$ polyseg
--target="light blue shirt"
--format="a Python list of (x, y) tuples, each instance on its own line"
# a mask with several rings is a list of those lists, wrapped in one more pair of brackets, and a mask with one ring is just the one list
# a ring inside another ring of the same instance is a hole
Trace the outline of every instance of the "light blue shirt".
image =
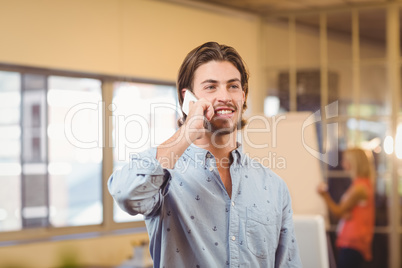
[(286, 183), (270, 170), (242, 153), (241, 147), (231, 152), (233, 159), (230, 169), (232, 184), (232, 194), (230, 198), (220, 178), (214, 156), (207, 151), (192, 144), (177, 161), (174, 169), (163, 169), (156, 158), (156, 148), (152, 148), (131, 158), (130, 163), (113, 173), (108, 182), (109, 191), (122, 209), (132, 215), (141, 214), (145, 215), (145, 220), (150, 240), (150, 249), (155, 267), (174, 268), (206, 268), (245, 267), (250, 268), (265, 267), (302, 267), (295, 237), (292, 216), (291, 200)]

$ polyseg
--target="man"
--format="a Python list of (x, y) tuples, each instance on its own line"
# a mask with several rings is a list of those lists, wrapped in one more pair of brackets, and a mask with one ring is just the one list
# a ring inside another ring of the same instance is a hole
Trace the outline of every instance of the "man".
[(293, 228), (291, 202), (286, 184), (274, 173), (246, 156), (236, 141), (237, 131), (243, 124), (241, 118), (246, 105), (248, 90), (248, 73), (240, 56), (234, 48), (213, 42), (208, 42), (194, 49), (186, 57), (179, 71), (177, 85), (180, 104), (182, 105), (185, 92), (189, 89), (199, 100), (190, 104), (189, 113), (182, 118), (179, 130), (168, 140), (156, 148), (152, 148), (131, 159), (129, 164), (112, 174), (108, 184), (109, 190), (121, 208), (134, 216), (139, 213), (144, 215), (150, 239), (150, 249), (155, 267), (175, 268), (186, 267), (301, 267), (299, 255)]

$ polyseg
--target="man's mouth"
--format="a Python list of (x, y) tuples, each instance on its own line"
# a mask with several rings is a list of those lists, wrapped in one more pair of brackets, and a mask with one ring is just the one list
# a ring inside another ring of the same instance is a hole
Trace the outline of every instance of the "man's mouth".
[(217, 109), (216, 114), (220, 115), (224, 115), (233, 113), (234, 111), (235, 110), (227, 109), (220, 109), (222, 110), (218, 110)]
[(230, 106), (221, 106), (215, 108), (215, 115), (216, 119), (225, 119), (225, 120), (233, 118), (235, 116), (235, 112), (238, 110), (234, 107)]

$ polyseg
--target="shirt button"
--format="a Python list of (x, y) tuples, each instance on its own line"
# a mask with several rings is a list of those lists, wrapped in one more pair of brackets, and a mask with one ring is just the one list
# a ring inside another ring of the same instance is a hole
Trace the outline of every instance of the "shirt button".
[(209, 167), (209, 171), (213, 171), (215, 169), (212, 167), (213, 166)]
[(234, 207), (235, 206), (235, 202), (233, 200), (232, 202), (232, 206)]
[(211, 158), (211, 154), (208, 152), (206, 155), (207, 158)]
[(235, 236), (233, 236), (231, 237), (232, 241), (235, 241), (236, 240)]

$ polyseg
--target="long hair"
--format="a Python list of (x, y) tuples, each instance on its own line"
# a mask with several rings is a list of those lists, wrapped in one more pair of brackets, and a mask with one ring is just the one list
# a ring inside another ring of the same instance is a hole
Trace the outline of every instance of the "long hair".
[(360, 148), (356, 147), (352, 148), (351, 148), (344, 151), (344, 157), (347, 157), (347, 160), (350, 162), (353, 176), (356, 177), (368, 178), (369, 179), (374, 183), (375, 177), (375, 170), (374, 161), (373, 157), (372, 152), (366, 151)]
[[(193, 88), (194, 74), (198, 67), (211, 61), (228, 61), (234, 65), (240, 73), (241, 77), (241, 83), (242, 89), (245, 93), (245, 101), (243, 105), (243, 110), (244, 112), (247, 108), (246, 102), (248, 93), (248, 84), (249, 74), (245, 64), (238, 52), (232, 47), (225, 45), (218, 44), (217, 42), (207, 42), (189, 52), (183, 62), (178, 72), (177, 85), (177, 91), (180, 107), (182, 107), (183, 103), (182, 89), (185, 88), (193, 92)], [(183, 113), (183, 118), (179, 119), (178, 123), (179, 127), (185, 122), (187, 116)], [(245, 127), (246, 121), (242, 119), (241, 123), (241, 127)]]

